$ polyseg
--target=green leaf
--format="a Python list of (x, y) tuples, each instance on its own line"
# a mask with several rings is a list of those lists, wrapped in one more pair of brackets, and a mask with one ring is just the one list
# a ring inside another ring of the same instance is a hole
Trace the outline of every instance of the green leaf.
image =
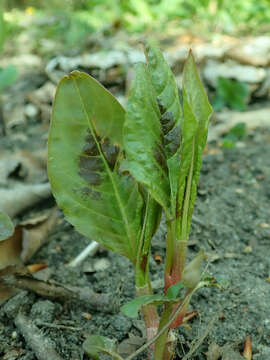
[(179, 291), (186, 287), (185, 286), (183, 282), (181, 281), (170, 286), (167, 291), (167, 297), (173, 300), (179, 297)]
[(189, 231), (197, 189), (197, 185), (199, 178), (202, 159), (202, 153), (206, 144), (209, 122), (212, 110), (197, 71), (194, 59), (191, 52), (190, 53), (184, 67), (183, 78), (183, 102), (184, 124), (182, 128), (181, 168), (180, 173), (178, 199), (178, 213), (182, 214), (181, 221), (178, 227), (178, 236), (183, 240), (187, 239)]
[(100, 359), (100, 355), (101, 353), (110, 355), (115, 359), (122, 360), (121, 356), (116, 353), (117, 349), (116, 341), (112, 339), (102, 336), (94, 335), (86, 337), (88, 338), (83, 342), (83, 349), (84, 351), (91, 359), (98, 360)]
[(236, 124), (224, 138), (222, 144), (223, 147), (226, 148), (232, 148), (235, 146), (236, 142), (246, 137), (246, 125), (247, 124), (239, 122), (241, 123)]
[(180, 298), (170, 298), (167, 296), (156, 294), (154, 295), (146, 295), (138, 297), (130, 301), (121, 307), (121, 311), (127, 316), (133, 318), (137, 317), (140, 309), (143, 306), (152, 304), (153, 305), (161, 305), (165, 303), (175, 303), (179, 302)]
[(124, 126), (124, 145), (128, 160), (123, 167), (127, 168), (135, 178), (139, 182), (147, 187), (152, 197), (168, 212), (170, 208), (170, 186), (168, 178), (168, 169), (166, 161), (166, 157), (163, 145), (163, 135), (160, 121), (161, 115), (156, 100), (156, 95), (151, 83), (151, 79), (145, 64), (139, 62), (135, 68), (134, 78), (127, 106), (126, 120)]
[(10, 65), (5, 68), (0, 68), (0, 91), (4, 89), (5, 87), (10, 85), (16, 81), (17, 77), (17, 70), (15, 66)]
[(219, 76), (217, 83), (217, 91), (215, 96), (213, 99), (213, 105), (215, 110), (218, 111), (222, 109), (226, 105), (235, 110), (244, 111), (246, 108), (246, 100), (249, 92), (247, 84), (239, 81), (224, 78)]
[(0, 210), (0, 241), (2, 241), (6, 239), (12, 235), (14, 231), (14, 226), (11, 220), (7, 214)]
[(161, 122), (165, 146), (165, 150), (171, 193), (171, 204), (172, 214), (175, 218), (176, 206), (176, 201), (180, 168), (180, 128), (183, 122), (183, 116), (179, 98), (179, 91), (173, 74), (170, 68), (158, 47), (154, 43), (149, 43), (146, 47), (147, 64), (151, 78), (152, 84), (155, 90), (157, 100), (161, 114), (160, 122)]
[(59, 83), (54, 103), (48, 145), (49, 154), (48, 159), (48, 172), (53, 192), (60, 207), (69, 221), (83, 234), (100, 243), (104, 246), (127, 257), (135, 264), (137, 251), (141, 228), (143, 200), (138, 190), (138, 186), (129, 174), (120, 172), (119, 161), (124, 156), (121, 146), (123, 141), (122, 134), (125, 113), (123, 108), (113, 96), (101, 85), (87, 74), (76, 71), (65, 77)]

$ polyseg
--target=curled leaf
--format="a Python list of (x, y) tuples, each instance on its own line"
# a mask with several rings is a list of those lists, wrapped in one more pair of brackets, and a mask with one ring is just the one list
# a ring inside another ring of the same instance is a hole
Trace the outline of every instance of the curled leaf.
[(182, 280), (185, 286), (190, 289), (194, 289), (198, 284), (200, 282), (201, 276), (201, 268), (204, 257), (205, 257), (203, 251), (200, 251), (190, 263), (184, 268), (182, 276)]

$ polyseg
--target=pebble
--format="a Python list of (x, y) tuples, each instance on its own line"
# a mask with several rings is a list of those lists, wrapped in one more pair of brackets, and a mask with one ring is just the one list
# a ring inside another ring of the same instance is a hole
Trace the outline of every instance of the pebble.
[(31, 104), (27, 104), (25, 107), (24, 112), (27, 117), (32, 118), (36, 117), (38, 114), (38, 109), (35, 105)]
[(49, 323), (53, 322), (55, 315), (55, 304), (52, 302), (48, 300), (39, 300), (32, 306), (31, 310), (31, 314), (32, 318), (37, 319), (40, 321)]

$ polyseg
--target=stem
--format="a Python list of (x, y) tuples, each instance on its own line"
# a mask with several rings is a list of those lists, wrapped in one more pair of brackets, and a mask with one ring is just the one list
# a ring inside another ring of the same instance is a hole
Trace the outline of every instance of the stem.
[(166, 257), (165, 270), (165, 274), (170, 274), (173, 264), (174, 255), (175, 237), (176, 237), (175, 230), (176, 223), (175, 220), (171, 221), (167, 220), (166, 225), (167, 225), (167, 229), (166, 248)]
[(131, 360), (145, 350), (155, 342), (163, 333), (167, 331), (168, 327), (172, 324), (184, 307), (190, 300), (193, 294), (197, 289), (199, 287), (197, 287), (188, 295), (187, 295), (181, 304), (179, 304), (174, 314), (170, 317), (168, 321), (163, 327), (153, 338), (132, 354), (128, 356), (125, 360)]
[[(166, 348), (166, 346), (168, 338), (169, 328), (167, 328), (167, 330), (163, 332), (157, 340), (155, 344), (155, 360), (166, 360), (170, 359), (170, 357)], [(173, 312), (173, 308), (174, 308), (173, 304), (166, 304), (160, 322), (159, 330), (161, 330), (168, 321), (168, 320)]]
[(176, 221), (167, 222), (167, 229), (166, 260), (164, 277), (165, 287), (164, 292), (166, 296), (169, 287), (174, 284), (181, 281), (182, 276), (182, 272), (184, 268), (186, 259), (187, 240), (178, 240), (176, 234)]

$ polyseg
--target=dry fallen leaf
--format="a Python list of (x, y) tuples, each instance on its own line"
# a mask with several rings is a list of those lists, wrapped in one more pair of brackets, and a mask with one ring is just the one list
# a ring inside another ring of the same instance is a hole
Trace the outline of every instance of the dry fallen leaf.
[(27, 268), (31, 273), (35, 273), (41, 270), (42, 270), (47, 267), (47, 264), (30, 264), (32, 265), (28, 265)]
[(251, 337), (248, 335), (245, 340), (243, 355), (243, 357), (247, 360), (252, 360), (252, 346)]
[(45, 215), (35, 218), (25, 221), (21, 224), (22, 228), (22, 247), (21, 258), (23, 262), (27, 262), (34, 254), (48, 239), (48, 234), (57, 223), (59, 219), (58, 212), (57, 208), (54, 208)]
[(15, 229), (14, 233), (10, 237), (5, 240), (0, 242), (0, 269), (2, 269), (10, 265), (21, 264), (22, 262), (20, 256), (22, 248), (22, 227), (18, 225)]
[(47, 241), (49, 232), (55, 226), (59, 219), (58, 215), (58, 211), (55, 207), (46, 214), (33, 219), (28, 220), (28, 222), (24, 221), (15, 228), (13, 235), (6, 239), (0, 242), (0, 270), (10, 265), (20, 264), (29, 260), (38, 249)]
[(44, 184), (25, 184), (27, 185), (17, 184), (13, 189), (0, 189), (0, 209), (6, 213), (12, 218), (24, 210), (36, 204), (42, 200), (49, 198), (51, 195), (51, 190), (49, 182)]

